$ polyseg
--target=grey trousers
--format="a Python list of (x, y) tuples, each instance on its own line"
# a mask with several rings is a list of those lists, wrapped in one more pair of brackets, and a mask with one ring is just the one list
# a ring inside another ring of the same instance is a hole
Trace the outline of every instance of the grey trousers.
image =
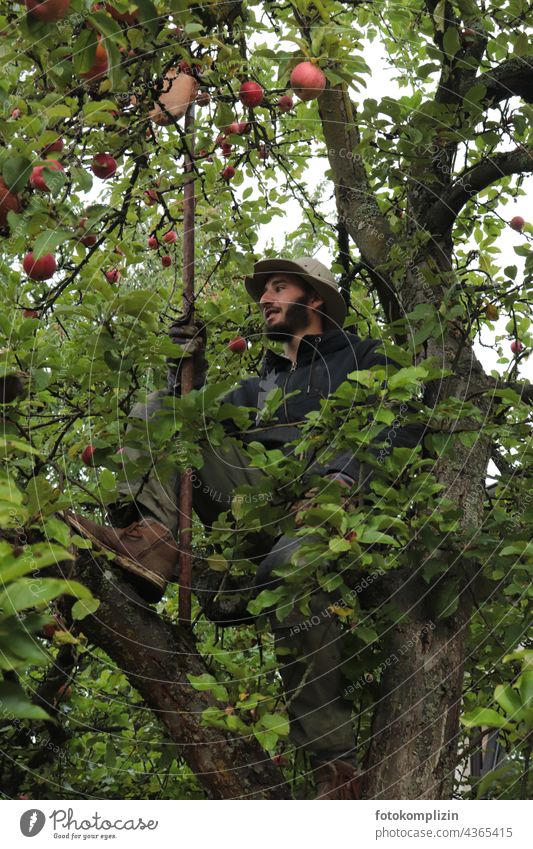
[[(343, 682), (341, 671), (341, 643), (343, 632), (336, 618), (327, 607), (332, 601), (325, 592), (314, 594), (311, 603), (311, 616), (306, 618), (300, 611), (294, 610), (280, 622), (273, 613), (270, 618), (279, 670), (283, 682), (290, 723), (290, 738), (295, 747), (305, 749), (315, 761), (354, 760), (354, 742), (350, 703), (342, 698)], [(245, 455), (234, 440), (229, 440), (222, 448), (207, 448), (203, 450), (203, 467), (193, 473), (193, 505), (195, 512), (204, 525), (210, 526), (221, 513), (230, 507), (236, 488), (246, 484), (254, 486), (257, 498), (269, 498), (266, 475), (258, 468), (250, 468)], [(155, 467), (136, 496), (140, 482), (130, 482), (119, 486), (122, 495), (135, 499), (141, 511), (147, 510), (176, 534), (179, 523), (179, 475), (166, 482), (160, 481)], [(260, 583), (268, 578), (273, 568), (288, 560), (300, 541), (282, 535), (273, 545), (270, 537), (269, 547), (259, 565)], [(157, 411), (166, 392), (158, 392), (148, 396), (146, 404), (135, 405), (131, 416), (148, 421)], [(139, 453), (128, 449), (128, 454), (133, 460)], [(149, 450), (149, 433), (147, 429), (147, 450)]]

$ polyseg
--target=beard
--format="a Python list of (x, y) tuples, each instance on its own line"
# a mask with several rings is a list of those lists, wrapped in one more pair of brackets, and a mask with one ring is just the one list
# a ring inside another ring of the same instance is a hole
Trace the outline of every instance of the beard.
[(275, 341), (287, 341), (299, 331), (303, 330), (308, 326), (310, 318), (310, 309), (308, 305), (311, 296), (306, 294), (292, 303), (287, 308), (284, 319), (271, 328), (266, 327), (265, 332), (268, 339)]

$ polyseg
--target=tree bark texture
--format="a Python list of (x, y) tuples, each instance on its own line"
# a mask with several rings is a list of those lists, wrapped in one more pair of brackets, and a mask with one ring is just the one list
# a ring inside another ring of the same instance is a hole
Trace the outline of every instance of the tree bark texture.
[(102, 603), (95, 614), (87, 617), (81, 622), (82, 630), (93, 643), (105, 651), (141, 695), (148, 706), (165, 727), (186, 761), (210, 796), (216, 799), (275, 799), (290, 798), (290, 793), (282, 775), (253, 737), (236, 736), (202, 724), (202, 711), (216, 703), (208, 692), (199, 692), (189, 683), (188, 674), (197, 676), (209, 671), (196, 649), (193, 635), (189, 630), (170, 623), (144, 604), (134, 590), (112, 570), (112, 581), (109, 567), (83, 553), (76, 561), (76, 578), (83, 582)]

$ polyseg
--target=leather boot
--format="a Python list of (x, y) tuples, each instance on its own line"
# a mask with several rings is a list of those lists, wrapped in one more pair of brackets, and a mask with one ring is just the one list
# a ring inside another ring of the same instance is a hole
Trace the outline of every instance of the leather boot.
[(360, 799), (360, 776), (356, 768), (348, 762), (339, 760), (328, 762), (317, 763), (313, 770), (316, 787), (316, 794), (315, 799), (326, 800), (337, 800)]
[(118, 528), (100, 525), (87, 518), (66, 510), (63, 515), (68, 524), (82, 536), (92, 541), (95, 547), (113, 552), (116, 556), (113, 562), (128, 573), (140, 595), (148, 602), (155, 603), (163, 596), (168, 581), (172, 580), (177, 564), (179, 551), (176, 542), (168, 528), (158, 521), (144, 518), (135, 521), (125, 528)]

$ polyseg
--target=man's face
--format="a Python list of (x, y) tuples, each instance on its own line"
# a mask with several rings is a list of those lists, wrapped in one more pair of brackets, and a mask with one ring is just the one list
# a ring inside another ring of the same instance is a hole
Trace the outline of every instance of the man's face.
[(323, 302), (315, 292), (308, 293), (297, 276), (292, 274), (277, 273), (269, 277), (259, 302), (265, 319), (267, 338), (274, 340), (287, 341), (287, 336), (293, 336), (307, 329), (317, 314), (317, 310), (323, 310)]

